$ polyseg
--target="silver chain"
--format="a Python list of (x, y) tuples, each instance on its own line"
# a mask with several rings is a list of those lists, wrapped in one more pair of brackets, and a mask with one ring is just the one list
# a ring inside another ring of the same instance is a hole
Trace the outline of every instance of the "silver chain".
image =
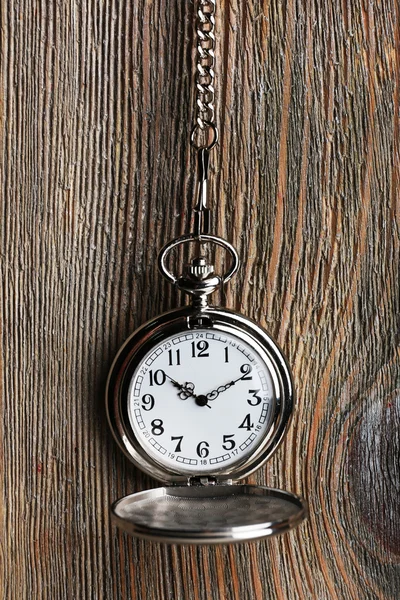
[[(217, 141), (218, 132), (214, 123), (215, 113), (214, 101), (215, 93), (214, 84), (215, 74), (214, 70), (215, 62), (215, 18), (216, 0), (198, 0), (196, 31), (197, 39), (196, 43), (197, 51), (196, 74), (195, 80), (196, 88), (196, 123), (192, 131), (191, 142), (196, 147), (208, 147), (209, 150)], [(196, 141), (197, 133), (203, 132), (207, 140), (206, 145), (199, 145)], [(213, 135), (210, 142), (210, 134)]]

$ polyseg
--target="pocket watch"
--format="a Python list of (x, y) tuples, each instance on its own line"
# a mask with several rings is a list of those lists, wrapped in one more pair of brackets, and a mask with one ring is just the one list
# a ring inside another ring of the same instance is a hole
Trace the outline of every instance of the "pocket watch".
[[(164, 483), (162, 487), (129, 495), (115, 502), (111, 511), (113, 523), (136, 536), (170, 543), (211, 544), (255, 540), (290, 530), (304, 520), (307, 508), (302, 498), (288, 492), (266, 487), (238, 483), (266, 462), (273, 454), (286, 434), (294, 408), (295, 396), (291, 373), (282, 351), (265, 330), (248, 317), (228, 309), (209, 305), (208, 296), (229, 281), (238, 270), (240, 263), (236, 250), (229, 242), (210, 233), (210, 213), (207, 196), (210, 152), (218, 141), (218, 131), (211, 118), (213, 110), (210, 86), (199, 92), (197, 122), (192, 132), (192, 144), (198, 151), (198, 179), (193, 232), (170, 241), (160, 251), (158, 259), (159, 270), (168, 281), (190, 297), (190, 304), (155, 317), (133, 333), (118, 352), (110, 371), (107, 383), (106, 404), (108, 420), (115, 439), (130, 461), (147, 474)], [(203, 38), (213, 33), (213, 1), (199, 0), (199, 46), (208, 56), (208, 64), (200, 55), (198, 66), (213, 80), (210, 44), (204, 49)], [(181, 274), (175, 275), (169, 267), (171, 251), (183, 245), (190, 247), (193, 255)], [(210, 247), (221, 247), (230, 258), (225, 273), (217, 274), (206, 253)], [(203, 132), (208, 142), (199, 144), (196, 137)]]

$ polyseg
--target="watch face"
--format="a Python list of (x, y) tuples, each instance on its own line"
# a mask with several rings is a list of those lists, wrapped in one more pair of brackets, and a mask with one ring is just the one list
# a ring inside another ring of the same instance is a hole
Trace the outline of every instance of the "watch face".
[(159, 480), (183, 484), (193, 477), (210, 477), (220, 482), (242, 479), (261, 466), (274, 452), (282, 440), (289, 425), (294, 405), (294, 393), (291, 374), (281, 351), (274, 341), (258, 324), (238, 313), (221, 308), (209, 307), (200, 309), (189, 306), (165, 313), (146, 323), (129, 337), (118, 353), (111, 368), (107, 383), (107, 415), (113, 435), (123, 451), (139, 468)]
[(146, 454), (162, 467), (174, 472), (190, 475), (203, 475), (228, 469), (253, 454), (267, 436), (274, 418), (280, 388), (278, 378), (271, 362), (261, 348), (248, 338), (226, 331), (199, 328), (169, 336), (154, 344), (136, 366), (130, 379), (127, 396), (127, 412), (129, 423), (138, 442)]

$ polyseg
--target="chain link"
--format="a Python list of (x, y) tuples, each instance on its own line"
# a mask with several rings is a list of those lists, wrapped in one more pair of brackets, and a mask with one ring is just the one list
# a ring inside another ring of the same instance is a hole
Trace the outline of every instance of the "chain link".
[(198, 0), (197, 19), (196, 29), (197, 39), (196, 45), (197, 49), (196, 75), (195, 79), (196, 89), (196, 123), (193, 129), (191, 141), (194, 146), (196, 146), (195, 138), (197, 133), (203, 132), (208, 140), (205, 148), (215, 144), (218, 138), (218, 132), (214, 123), (215, 112), (214, 101), (215, 92), (214, 85), (215, 74), (214, 70), (215, 62), (215, 18), (216, 0)]

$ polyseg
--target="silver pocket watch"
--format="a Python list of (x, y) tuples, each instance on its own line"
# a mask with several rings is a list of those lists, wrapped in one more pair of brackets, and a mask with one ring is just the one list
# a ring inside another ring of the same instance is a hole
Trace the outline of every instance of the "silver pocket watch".
[[(218, 132), (210, 117), (210, 90), (208, 96), (202, 95), (203, 106), (192, 134), (192, 143), (198, 151), (198, 184), (193, 233), (171, 240), (159, 253), (158, 266), (166, 280), (190, 296), (190, 304), (160, 315), (146, 323), (132, 334), (119, 351), (109, 373), (106, 395), (107, 415), (113, 435), (128, 459), (144, 472), (163, 483), (163, 487), (128, 495), (113, 504), (111, 514), (115, 524), (135, 536), (170, 543), (210, 544), (255, 540), (290, 530), (306, 517), (306, 505), (299, 496), (280, 490), (238, 483), (270, 459), (286, 434), (294, 408), (295, 396), (291, 373), (282, 351), (264, 329), (247, 317), (222, 307), (210, 306), (208, 296), (230, 280), (238, 270), (240, 262), (235, 248), (224, 239), (210, 234), (210, 212), (206, 205), (210, 150), (217, 144)], [(195, 249), (191, 260), (179, 277), (173, 274), (168, 265), (171, 251), (183, 244)], [(204, 250), (212, 245), (222, 248), (231, 258), (225, 274), (217, 275)], [(195, 139), (199, 129), (208, 133), (208, 143), (196, 145)], [(200, 0), (200, 6), (213, 8), (214, 2)], [(206, 22), (213, 25), (213, 14), (206, 11)]]

